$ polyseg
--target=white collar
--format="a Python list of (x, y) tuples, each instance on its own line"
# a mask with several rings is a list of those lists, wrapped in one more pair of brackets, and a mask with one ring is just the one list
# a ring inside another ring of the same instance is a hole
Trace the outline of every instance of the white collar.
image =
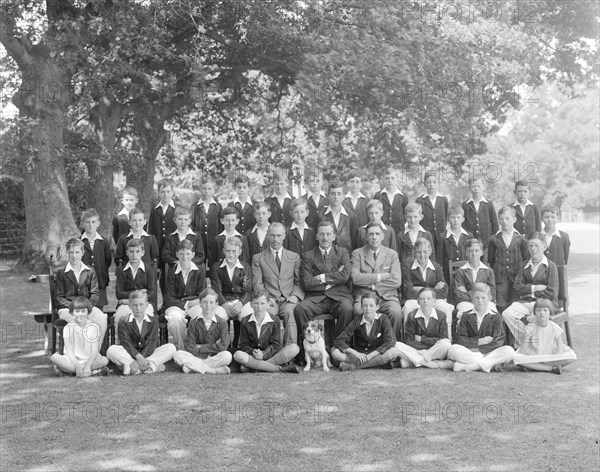
[(290, 230), (297, 229), (300, 231), (306, 229), (310, 229), (310, 228), (305, 221), (302, 227), (297, 226), (295, 222), (292, 222), (291, 227), (290, 225)]
[[(415, 317), (415, 319), (420, 318), (425, 318), (425, 316), (421, 308), (418, 308)], [(437, 311), (433, 308), (429, 318), (434, 318), (434, 319), (438, 320)]]
[[(192, 234), (190, 235), (195, 235), (195, 232), (191, 230), (192, 229), (188, 227), (187, 229), (186, 236)], [(178, 230), (175, 230), (175, 231), (170, 234), (172, 235), (174, 235), (178, 234)]]
[[(427, 262), (426, 268), (431, 270), (435, 270), (435, 268), (431, 260), (429, 258)], [(412, 265), (411, 270), (415, 269), (420, 268), (420, 264), (418, 262), (416, 258), (415, 258)]]
[[(539, 264), (544, 265), (547, 267), (548, 267), (548, 260), (546, 256), (543, 256), (543, 257)], [(527, 269), (529, 267), (533, 266), (533, 263), (531, 258), (526, 264), (523, 269)]]
[(119, 215), (123, 215), (127, 217), (128, 219), (129, 217), (129, 210), (128, 210), (125, 208), (124, 208), (117, 214)]
[[(263, 322), (259, 325), (261, 326), (267, 323), (271, 323), (274, 322), (268, 312), (264, 315)], [(252, 313), (252, 314), (248, 320), (249, 322), (252, 321), (256, 323), (258, 326), (258, 323), (254, 313)]]
[[(432, 197), (430, 197), (427, 193), (423, 193), (421, 196), (421, 198), (430, 198), (428, 199), (432, 200)], [(441, 195), (438, 193), (437, 193), (436, 194), (433, 198), (437, 198)]]
[(544, 231), (543, 232), (545, 235), (550, 236), (555, 236), (559, 238), (561, 237), (560, 233), (558, 229), (559, 228), (555, 228), (554, 232), (551, 234), (549, 234)]
[[(517, 230), (513, 228), (513, 232), (511, 233), (511, 237), (513, 233), (516, 233), (517, 235), (521, 235), (520, 234)], [(497, 235), (502, 233), (503, 232), (502, 229), (499, 229), (496, 234)]]
[(367, 198), (361, 193), (363, 192), (359, 192), (358, 196), (357, 197), (353, 197), (350, 192), (348, 192), (345, 197), (346, 198), (350, 199), (357, 198)]
[[(260, 229), (256, 224), (255, 224), (251, 231), (251, 233), (253, 233)], [(262, 231), (268, 231), (268, 225), (266, 228), (262, 229)]]
[[(141, 260), (138, 267), (138, 270), (141, 270), (145, 272), (145, 266), (143, 260)], [(128, 269), (130, 269), (133, 273), (133, 269), (129, 261), (127, 263), (124, 268), (124, 271)]]
[[(342, 204), (342, 206), (340, 208), (340, 213), (345, 215), (348, 216), (348, 215), (345, 209)], [(333, 213), (331, 208), (332, 207), (328, 206), (324, 213), (324, 214)]]
[[(213, 204), (217, 205), (217, 203), (215, 199), (213, 198), (212, 197), (210, 203), (209, 201), (209, 206)], [(196, 204), (199, 205), (204, 204), (203, 200), (200, 198), (197, 202)]]
[(197, 317), (202, 320), (206, 326), (206, 322), (209, 321), (212, 323), (218, 323), (217, 318), (216, 320), (216, 315), (214, 312), (213, 314), (209, 320), (207, 320), (202, 316)]
[[(460, 268), (465, 269), (469, 269), (473, 270), (473, 269), (469, 263), (468, 261)], [(480, 269), (489, 269), (489, 267), (482, 262), (480, 262), (479, 270)]]
[[(235, 265), (234, 264), (234, 269), (236, 268), (243, 269), (244, 267), (238, 259)], [(228, 267), (228, 265), (226, 259), (223, 259), (223, 261), (220, 265), (219, 267), (221, 268), (224, 267)]]
[[(488, 203), (488, 202), (484, 196), (482, 196), (480, 202), (480, 203), (483, 202)], [(469, 202), (473, 202), (474, 204), (474, 201), (472, 197), (468, 197), (470, 198), (466, 201), (467, 205)]]
[[(534, 205), (535, 204), (528, 199), (525, 205), (526, 206)], [(517, 201), (516, 200), (513, 204), (513, 206), (523, 206)]]
[[(140, 237), (143, 236), (149, 237), (147, 236), (149, 236), (147, 232), (144, 230), (142, 230)], [(133, 231), (134, 230), (130, 230), (128, 234), (127, 233), (127, 237), (132, 236), (134, 236)]]
[[(426, 232), (426, 231), (420, 224), (418, 230), (418, 231), (422, 232)], [(406, 225), (405, 231), (404, 229), (404, 234), (406, 234), (410, 232), (410, 230)]]
[[(142, 321), (147, 321), (145, 322), (151, 323), (151, 319), (149, 318), (148, 314), (145, 313)], [(128, 321), (130, 322), (134, 320), (137, 322), (137, 321), (134, 316), (132, 312), (129, 316)]]
[[(380, 222), (379, 225), (382, 229), (382, 230), (387, 231), (387, 229), (386, 225), (382, 222)], [(363, 226), (362, 225), (361, 229), (365, 229), (366, 232), (366, 227), (369, 225), (367, 224)]]
[[(94, 238), (94, 240), (103, 240), (104, 238), (98, 233), (96, 233), (96, 235)], [(86, 233), (84, 232), (81, 236), (81, 240), (89, 239)]]
[[(284, 197), (284, 199), (289, 199), (291, 200), (292, 198), (286, 190), (286, 193)], [(281, 198), (273, 193), (271, 196), (271, 198), (276, 198), (278, 200)]]
[[(165, 206), (167, 207), (171, 206), (174, 210), (175, 208), (175, 206), (173, 200), (169, 200), (171, 201)], [(165, 208), (164, 207), (160, 202), (155, 206), (155, 209), (161, 208)]]
[[(308, 192), (307, 192), (307, 196), (306, 200), (309, 200), (307, 199), (315, 196), (312, 193)], [(319, 195), (320, 198), (326, 198), (326, 197), (325, 193), (321, 191)], [(314, 201), (314, 198), (313, 199)]]
[(226, 234), (225, 230), (218, 235), (220, 236), (226, 236), (227, 238), (232, 237), (237, 237), (237, 236), (241, 237), (242, 236), (237, 230), (233, 230), (235, 231), (234, 233), (230, 235)]
[(392, 195), (387, 189), (385, 186), (380, 192), (380, 194), (386, 193), (387, 195), (388, 193), (388, 199), (391, 194), (392, 199), (396, 196), (394, 195), (399, 195), (403, 196), (403, 194), (396, 186), (396, 189)]
[[(488, 302), (488, 305), (486, 311), (481, 318), (482, 319), (487, 315), (492, 315), (496, 314)], [(473, 313), (478, 317), (479, 315), (475, 309), (474, 307), (471, 311)]]
[[(446, 238), (448, 238), (452, 235), (455, 234), (450, 230), (452, 229), (448, 229), (446, 232)], [(468, 232), (463, 228), (461, 226), (461, 235), (463, 234), (467, 236), (469, 236)]]
[(381, 317), (381, 313), (380, 312), (376, 312), (375, 316), (372, 322), (370, 323), (367, 322), (364, 316), (365, 315), (362, 315), (360, 325), (365, 324), (371, 324), (376, 320), (377, 320)]
[(241, 201), (237, 195), (234, 199), (234, 204), (237, 203), (238, 203), (243, 207), (247, 202), (247, 204), (252, 206), (252, 201), (250, 197), (248, 196), (244, 202)]
[[(178, 274), (183, 271), (180, 265), (178, 261), (176, 264), (175, 272), (173, 273)], [(196, 270), (197, 271), (199, 270), (195, 263), (191, 262), (190, 269), (190, 271)]]
[[(75, 271), (69, 261), (65, 267), (64, 272), (66, 273), (70, 271), (73, 271), (75, 274)], [(81, 271), (86, 270), (91, 270), (87, 265), (82, 262), (81, 265)]]

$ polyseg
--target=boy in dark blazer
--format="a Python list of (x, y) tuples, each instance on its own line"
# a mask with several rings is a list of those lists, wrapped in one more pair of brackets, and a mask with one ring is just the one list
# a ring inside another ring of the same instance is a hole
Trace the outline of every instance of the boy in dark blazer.
[(383, 207), (383, 216), (382, 220), (384, 224), (392, 227), (397, 235), (401, 233), (404, 229), (404, 210), (408, 202), (408, 198), (402, 193), (398, 187), (398, 175), (396, 170), (389, 168), (382, 177), (384, 188), (373, 196), (374, 199), (381, 200)]
[(235, 229), (241, 234), (245, 235), (247, 231), (251, 230), (254, 226), (256, 222), (254, 215), (255, 202), (249, 197), (249, 181), (247, 177), (243, 176), (237, 176), (235, 179), (234, 184), (236, 195), (233, 201), (227, 205), (236, 209), (239, 215), (239, 221)]
[(448, 201), (447, 197), (443, 196), (438, 193), (438, 178), (436, 172), (426, 172), (424, 176), (423, 182), (427, 192), (416, 198), (415, 202), (421, 205), (423, 214), (423, 218), (420, 223), (426, 231), (430, 232), (433, 237), (434, 248), (437, 248), (439, 244), (438, 237), (440, 233), (444, 232), (447, 223), (448, 207)]
[(81, 239), (84, 243), (84, 253), (81, 261), (86, 265), (93, 268), (98, 282), (99, 298), (96, 305), (101, 311), (108, 303), (106, 288), (109, 283), (109, 268), (112, 262), (112, 255), (109, 241), (96, 232), (100, 224), (99, 215), (95, 209), (89, 209), (84, 211), (81, 218), (81, 222), (84, 229)]
[(292, 201), (291, 209), (293, 221), (289, 229), (288, 227), (283, 247), (302, 256), (307, 252), (311, 250), (318, 244), (315, 236), (316, 226), (314, 228), (308, 225), (306, 219), (308, 214), (306, 201), (303, 199), (296, 199)]
[(209, 178), (204, 178), (200, 185), (200, 197), (198, 201), (191, 206), (190, 211), (192, 216), (190, 226), (192, 230), (200, 235), (204, 244), (204, 251), (207, 267), (209, 267), (217, 261), (216, 240), (218, 235), (223, 230), (220, 218), (223, 206), (214, 199), (215, 185), (213, 180)]
[(462, 204), (465, 218), (463, 225), (464, 229), (473, 234), (474, 238), (478, 239), (483, 242), (484, 257), (483, 261), (487, 261), (487, 252), (491, 236), (497, 232), (499, 228), (496, 212), (493, 202), (489, 201), (483, 196), (484, 184), (483, 179), (475, 177), (469, 179), (469, 186), (471, 193), (471, 197)]

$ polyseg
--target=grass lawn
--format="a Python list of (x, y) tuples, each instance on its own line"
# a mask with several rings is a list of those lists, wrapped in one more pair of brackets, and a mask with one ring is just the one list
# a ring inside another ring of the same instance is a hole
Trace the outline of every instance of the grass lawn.
[(324, 373), (319, 370), (301, 374), (183, 375), (171, 363), (164, 374), (128, 378), (113, 374), (105, 378), (55, 378), (43, 351), (43, 330), (26, 312), (47, 309), (47, 285), (25, 282), (26, 276), (3, 272), (0, 287), (0, 354), (1, 430), (0, 463), (5, 471), (129, 471), (203, 470), (212, 471), (268, 471), (272, 470), (333, 471), (443, 470), (460, 471), (590, 471), (599, 469), (599, 281), (598, 228), (566, 229), (572, 235), (573, 253), (570, 263), (571, 329), (579, 360), (563, 370), (563, 375), (525, 373), (509, 369), (502, 373), (458, 373), (421, 369)]

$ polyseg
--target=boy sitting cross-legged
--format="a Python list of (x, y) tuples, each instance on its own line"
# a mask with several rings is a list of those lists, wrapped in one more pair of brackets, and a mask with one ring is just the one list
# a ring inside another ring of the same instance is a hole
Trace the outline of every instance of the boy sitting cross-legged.
[(232, 355), (227, 350), (229, 343), (227, 322), (214, 314), (217, 307), (217, 293), (211, 289), (206, 289), (198, 296), (202, 310), (202, 316), (191, 320), (187, 329), (187, 337), (184, 350), (178, 350), (173, 356), (174, 361), (181, 366), (184, 373), (202, 373), (225, 374), (231, 373), (228, 367), (232, 360)]

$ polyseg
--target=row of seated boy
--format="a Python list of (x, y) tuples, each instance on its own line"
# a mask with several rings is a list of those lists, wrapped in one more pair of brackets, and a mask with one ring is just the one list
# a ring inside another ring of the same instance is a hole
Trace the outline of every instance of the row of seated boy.
[[(406, 321), (406, 337), (403, 343), (397, 340), (389, 319), (378, 311), (379, 299), (375, 293), (364, 293), (361, 298), (362, 315), (355, 317), (335, 339), (332, 355), (342, 371), (379, 367), (390, 369), (394, 367), (421, 367), (459, 371), (480, 371), (502, 370), (503, 365), (513, 362), (524, 370), (531, 370), (561, 373), (561, 368), (576, 360), (575, 352), (562, 344), (562, 330), (549, 319), (554, 309), (552, 301), (540, 298), (534, 305), (535, 318), (527, 325), (521, 324), (519, 328), (520, 347), (516, 352), (504, 343), (504, 331), (500, 316), (490, 307), (490, 291), (488, 285), (476, 283), (472, 292), (473, 309), (464, 314), (458, 326), (457, 338), (454, 344), (449, 342), (444, 312), (434, 310), (435, 291), (430, 288), (421, 288), (418, 298), (418, 309), (410, 313)], [(228, 374), (233, 358), (239, 366), (239, 373), (260, 371), (276, 373), (283, 372), (300, 373), (300, 368), (292, 361), (299, 351), (298, 344), (282, 345), (279, 319), (268, 314), (270, 295), (264, 288), (253, 292), (251, 302), (253, 313), (242, 320), (239, 348), (232, 354), (228, 351), (229, 333), (225, 321), (216, 316), (217, 292), (206, 288), (199, 296), (203, 316), (191, 320), (187, 333), (185, 349), (179, 350), (171, 343), (158, 345), (158, 318), (149, 316), (146, 311), (148, 301), (144, 291), (133, 291), (128, 298), (133, 314), (118, 327), (123, 344), (110, 346), (104, 358), (97, 351), (98, 325), (87, 318), (93, 308), (86, 297), (75, 297), (69, 306), (73, 319), (64, 329), (65, 353), (51, 355), (56, 375), (72, 374), (82, 377), (107, 374), (109, 359), (126, 375), (164, 372), (166, 363), (173, 359), (184, 373), (199, 373)]]

